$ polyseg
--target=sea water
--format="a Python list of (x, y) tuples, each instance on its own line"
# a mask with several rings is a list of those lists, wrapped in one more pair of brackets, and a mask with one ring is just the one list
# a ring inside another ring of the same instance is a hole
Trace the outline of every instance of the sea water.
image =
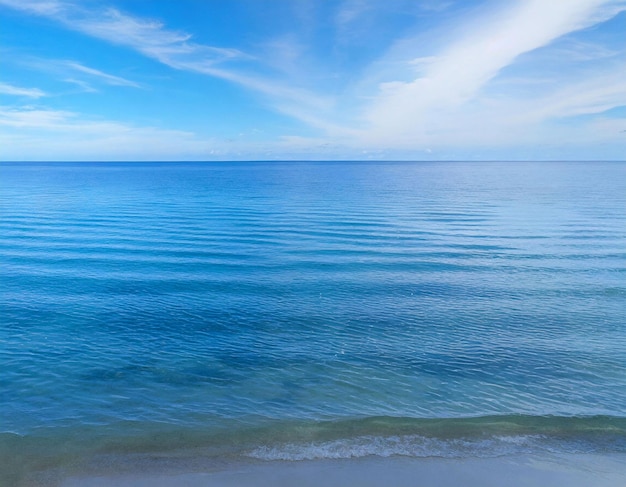
[(144, 454), (175, 456), (192, 450), (194, 457), (258, 461), (400, 455), (462, 458), (522, 452), (626, 452), (626, 163), (588, 162), (383, 163), (363, 162), (226, 162), (217, 163), (7, 163), (0, 165), (0, 477), (16, 486), (41, 470), (82, 468)]

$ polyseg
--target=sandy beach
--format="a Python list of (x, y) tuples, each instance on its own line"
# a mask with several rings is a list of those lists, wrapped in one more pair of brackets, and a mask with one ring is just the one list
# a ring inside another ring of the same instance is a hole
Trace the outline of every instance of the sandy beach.
[(109, 473), (72, 476), (61, 481), (60, 487), (284, 487), (290, 486), (309, 487), (381, 487), (385, 486), (404, 487), (457, 487), (543, 487), (559, 486), (578, 487), (623, 487), (626, 483), (626, 454), (605, 455), (585, 454), (555, 454), (548, 456), (516, 456), (493, 458), (454, 459), (393, 457), (387, 458), (373, 457), (345, 460), (318, 460), (298, 462), (268, 462), (234, 465), (184, 473), (177, 470), (175, 464), (172, 472), (162, 471), (157, 474), (146, 471), (129, 472), (122, 474)]

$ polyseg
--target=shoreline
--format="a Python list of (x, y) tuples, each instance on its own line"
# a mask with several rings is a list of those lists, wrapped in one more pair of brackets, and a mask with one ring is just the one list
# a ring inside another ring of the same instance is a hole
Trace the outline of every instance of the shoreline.
[(237, 461), (218, 463), (213, 459), (196, 458), (194, 463), (188, 458), (181, 462), (174, 457), (151, 457), (135, 463), (135, 471), (127, 464), (119, 473), (114, 462), (104, 470), (60, 476), (54, 484), (32, 484), (65, 487), (261, 487), (285, 487), (289, 486), (310, 487), (380, 487), (392, 485), (396, 487), (422, 486), (455, 487), (462, 485), (466, 487), (529, 487), (566, 485), (570, 487), (623, 487), (626, 483), (626, 453), (593, 454), (551, 453), (504, 456), (492, 458), (471, 458), (455, 459), (434, 457), (418, 458), (395, 456), (385, 458), (375, 456), (352, 459), (328, 459), (297, 461)]
[(604, 417), (539, 417), (511, 415), (470, 418), (388, 418), (378, 417), (319, 422), (290, 422), (223, 431), (182, 428), (129, 427), (107, 430), (108, 434), (95, 435), (90, 428), (22, 437), (10, 434), (0, 446), (0, 484), (15, 487), (179, 487), (236, 487), (338, 486), (381, 487), (423, 486), (532, 487), (540, 486), (619, 487), (626, 485), (626, 446), (624, 432), (626, 418)]

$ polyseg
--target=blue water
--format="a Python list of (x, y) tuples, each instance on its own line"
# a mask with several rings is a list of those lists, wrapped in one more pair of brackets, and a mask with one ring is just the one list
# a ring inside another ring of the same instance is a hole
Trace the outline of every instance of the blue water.
[(262, 163), (8, 164), (0, 165), (0, 461), (16, 480), (32, 470), (109, 452), (136, 452), (183, 448), (210, 448), (210, 455), (234, 455), (265, 459), (292, 459), (370, 455), (489, 455), (519, 449), (626, 452), (626, 163)]

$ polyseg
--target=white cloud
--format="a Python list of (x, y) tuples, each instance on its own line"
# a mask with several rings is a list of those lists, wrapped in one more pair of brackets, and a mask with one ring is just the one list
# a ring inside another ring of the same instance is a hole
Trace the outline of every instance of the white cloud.
[(190, 34), (169, 30), (159, 21), (135, 17), (125, 14), (114, 8), (97, 9), (89, 10), (81, 4), (70, 1), (52, 0), (0, 0), (0, 4), (29, 13), (48, 17), (63, 24), (69, 28), (115, 44), (130, 47), (146, 55), (172, 67), (177, 68), (187, 60), (192, 59), (196, 62), (201, 62), (208, 66), (224, 60), (244, 56), (241, 52), (235, 49), (209, 46), (193, 43)]
[[(502, 77), (503, 69), (518, 66), (520, 57), (536, 57), (539, 49), (545, 54), (567, 56), (570, 63), (592, 61), (618, 63), (624, 51), (592, 42), (573, 41), (554, 47), (555, 41), (604, 21), (626, 10), (626, 0), (517, 0), (510, 2), (486, 2), (487, 7), (498, 6), (496, 11), (462, 19), (464, 25), (431, 42), (428, 31), (413, 39), (386, 39), (402, 49), (391, 47), (385, 56), (356, 73), (335, 72), (331, 62), (306, 66), (321, 59), (307, 58), (306, 35), (284, 34), (265, 44), (258, 58), (236, 49), (198, 44), (189, 34), (168, 29), (161, 22), (133, 16), (112, 8), (90, 9), (72, 0), (0, 0), (0, 4), (52, 19), (73, 30), (129, 48), (170, 67), (220, 78), (262, 95), (272, 108), (319, 130), (324, 138), (286, 137), (264, 147), (265, 152), (304, 153), (306, 146), (320, 152), (384, 154), (387, 149), (425, 153), (447, 147), (479, 147), (527, 144), (568, 143), (568, 137), (578, 143), (600, 141), (624, 145), (622, 121), (598, 116), (609, 109), (626, 105), (625, 69), (614, 66), (578, 70), (576, 80), (569, 72), (554, 78), (541, 77), (541, 73), (521, 70)], [(198, 155), (204, 146), (193, 134), (82, 120), (86, 127), (78, 128), (80, 117), (66, 112), (32, 110), (28, 113), (1, 114), (0, 124), (67, 133), (76, 130), (80, 134), (93, 129), (95, 135), (86, 138), (99, 147), (103, 140), (146, 140), (150, 133), (166, 141), (176, 141)], [(361, 32), (376, 15), (379, 4), (370, 0), (348, 0), (334, 10), (335, 27)], [(71, 61), (57, 61), (57, 68), (66, 70), (65, 80), (89, 88), (86, 81), (138, 88), (135, 82)], [(331, 88), (315, 87), (317, 79), (337, 74), (337, 85)], [(211, 147), (212, 153), (229, 154), (226, 147)], [(596, 120), (573, 120), (559, 125), (561, 121), (593, 115)], [(304, 2), (302, 8), (315, 9), (315, 2)], [(132, 145), (121, 143), (132, 154)]]
[[(568, 41), (563, 43), (559, 48), (551, 50), (551, 61), (557, 63), (566, 60), (572, 62), (582, 63), (592, 61), (604, 61), (609, 58), (613, 58), (623, 53), (624, 49), (621, 50), (612, 48), (596, 43), (582, 41), (574, 39), (568, 39)], [(626, 46), (621, 47), (626, 48)]]
[[(333, 107), (331, 98), (313, 93), (309, 91), (278, 80), (219, 67), (219, 63), (229, 60), (253, 60), (252, 56), (247, 55), (237, 49), (209, 46), (192, 42), (190, 34), (166, 29), (161, 22), (131, 16), (112, 8), (101, 10), (88, 10), (72, 2), (62, 2), (58, 0), (0, 0), (1, 4), (33, 14), (46, 16), (72, 29), (110, 42), (114, 44), (126, 46), (175, 69), (195, 72), (226, 80), (262, 94), (273, 100), (277, 100), (276, 106), (278, 110), (301, 119), (315, 120), (323, 118), (320, 114), (328, 111)], [(66, 66), (101, 78), (111, 84), (115, 81), (120, 85), (135, 86), (135, 83), (71, 62), (65, 62)], [(303, 118), (298, 115), (307, 113)]]
[(59, 14), (65, 7), (64, 2), (56, 0), (0, 0), (0, 3), (10, 7), (31, 12), (38, 15), (51, 16)]
[(85, 65), (73, 60), (45, 59), (34, 57), (27, 57), (21, 56), (18, 62), (20, 65), (43, 72), (55, 75), (64, 81), (79, 86), (83, 91), (90, 92), (98, 92), (90, 83), (102, 83), (107, 85), (124, 87), (141, 88), (140, 84), (122, 77), (111, 74)]
[(59, 128), (63, 129), (64, 127), (59, 125), (62, 121), (66, 120), (72, 116), (68, 112), (36, 109), (29, 107), (16, 108), (4, 107), (0, 107), (0, 126), (23, 129)]
[(207, 46), (191, 42), (191, 35), (165, 29), (162, 23), (155, 21), (137, 18), (122, 13), (115, 9), (110, 8), (95, 15), (94, 12), (86, 12), (67, 21), (69, 26), (85, 33), (108, 41), (115, 44), (128, 46), (144, 54), (172, 67), (180, 69), (184, 64), (190, 60), (209, 66), (221, 61), (244, 56), (236, 49)]
[(166, 160), (179, 159), (183, 153), (186, 157), (199, 159), (206, 158), (216, 141), (202, 139), (192, 132), (140, 126), (114, 121), (88, 118), (74, 112), (27, 107), (0, 107), (0, 142), (3, 160), (126, 160), (130, 159), (143, 160)]
[(601, 113), (620, 106), (626, 106), (626, 68), (621, 68), (611, 72), (603, 72), (590, 79), (564, 87), (550, 96), (537, 99), (531, 106), (527, 106), (525, 112), (525, 118), (530, 121), (539, 121), (547, 119), (571, 117), (582, 115)]
[(73, 78), (64, 78), (63, 80), (64, 82), (72, 84), (78, 86), (82, 92), (89, 93), (98, 93), (99, 91), (91, 85), (85, 81)]
[(19, 87), (9, 84), (0, 82), (0, 95), (8, 95), (26, 97), (33, 98), (37, 99), (46, 96), (46, 93), (41, 90), (37, 88), (29, 88)]
[(339, 7), (335, 16), (335, 23), (340, 27), (344, 27), (348, 24), (355, 22), (363, 15), (367, 12), (375, 9), (375, 6), (371, 0), (345, 0)]
[(117, 86), (125, 86), (138, 88), (140, 85), (134, 82), (121, 77), (112, 75), (96, 69), (85, 66), (77, 62), (71, 61), (63, 61), (62, 63), (69, 68), (74, 70), (91, 76), (101, 80), (107, 84)]
[(504, 68), (509, 65), (520, 55), (546, 45), (564, 35), (606, 19), (620, 10), (626, 9), (625, 2), (593, 0), (554, 0), (550, 2), (539, 0), (529, 0), (515, 5), (486, 21), (479, 21), (462, 38), (455, 41), (430, 61), (422, 76), (410, 82), (384, 85), (379, 95), (364, 114), (371, 125), (364, 137), (392, 142), (421, 135), (435, 119), (454, 117), (458, 108), (476, 97), (480, 90)]
[(222, 61), (235, 59), (252, 60), (251, 56), (246, 55), (237, 49), (222, 48), (202, 45), (189, 42), (191, 35), (166, 30), (161, 23), (134, 18), (109, 9), (103, 19), (92, 19), (76, 24), (77, 29), (98, 37), (104, 38), (119, 44), (118, 38), (125, 39), (123, 43), (150, 57), (176, 69), (195, 72), (226, 80), (261, 94), (277, 102), (272, 104), (280, 111), (291, 115), (304, 121), (322, 118), (319, 113), (328, 112), (332, 107), (332, 101), (329, 97), (323, 96), (278, 80), (219, 66)]
[(626, 106), (626, 71), (623, 67), (599, 72), (592, 77), (580, 81), (574, 80), (548, 85), (548, 91), (543, 85), (541, 94), (533, 94), (532, 89), (523, 97), (491, 97), (484, 95), (458, 108), (430, 113), (427, 121), (413, 132), (397, 138), (391, 143), (387, 140), (374, 137), (366, 138), (362, 133), (357, 140), (360, 147), (392, 147), (405, 149), (425, 147), (443, 148), (494, 148), (530, 146), (561, 145), (562, 147), (610, 143), (622, 147), (622, 153), (626, 148), (626, 136), (617, 129), (605, 132), (598, 127), (621, 127), (626, 130), (626, 119), (617, 117), (612, 120), (606, 112), (612, 109)]

